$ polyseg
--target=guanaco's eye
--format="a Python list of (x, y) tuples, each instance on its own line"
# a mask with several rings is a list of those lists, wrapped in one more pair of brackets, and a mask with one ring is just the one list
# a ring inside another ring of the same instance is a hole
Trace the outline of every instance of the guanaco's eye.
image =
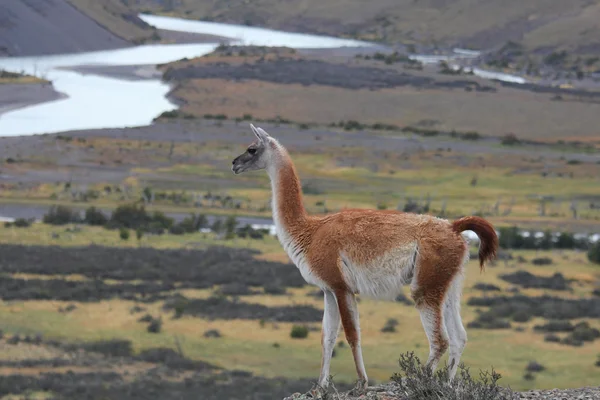
[(257, 150), (254, 148), (249, 148), (247, 149), (248, 153), (252, 154), (252, 155), (256, 153)]

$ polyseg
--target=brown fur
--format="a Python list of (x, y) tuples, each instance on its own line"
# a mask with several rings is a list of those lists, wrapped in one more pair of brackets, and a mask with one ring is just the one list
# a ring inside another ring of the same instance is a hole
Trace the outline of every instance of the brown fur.
[(304, 256), (311, 275), (317, 277), (335, 294), (344, 332), (352, 350), (359, 379), (366, 384), (366, 376), (359, 367), (360, 349), (360, 338), (358, 319), (353, 320), (353, 313), (356, 308), (350, 286), (346, 281), (342, 269), (342, 262), (350, 262), (353, 268), (377, 268), (377, 261), (393, 250), (407, 246), (410, 255), (410, 246), (415, 245), (416, 259), (412, 288), (412, 296), (419, 310), (426, 313), (432, 352), (428, 363), (435, 366), (450, 344), (445, 336), (442, 311), (446, 294), (455, 277), (460, 273), (468, 250), (466, 241), (460, 236), (463, 230), (473, 230), (479, 237), (481, 242), (479, 256), (480, 266), (495, 257), (498, 245), (498, 239), (492, 226), (480, 217), (465, 217), (451, 223), (431, 216), (400, 212), (365, 209), (350, 209), (321, 217), (308, 215), (303, 205), (301, 185), (293, 163), (286, 150), (276, 142), (270, 141), (270, 147), (277, 152), (270, 174), (277, 173), (276, 178), (272, 176), (277, 202), (274, 206), (279, 226), (292, 240), (283, 241), (286, 251), (295, 258)]
[(479, 258), (480, 264), (480, 269), (483, 270), (485, 261), (490, 261), (495, 259), (499, 243), (497, 235), (492, 225), (483, 218), (475, 216), (470, 216), (461, 218), (453, 222), (452, 225), (453, 230), (457, 233), (467, 230), (472, 230), (477, 234), (480, 240)]

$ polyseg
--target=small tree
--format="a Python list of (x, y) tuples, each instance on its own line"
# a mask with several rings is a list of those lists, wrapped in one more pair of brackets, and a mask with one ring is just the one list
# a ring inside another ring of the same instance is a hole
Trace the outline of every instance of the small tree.
[(129, 230), (128, 229), (123, 227), (123, 228), (120, 229), (119, 234), (120, 238), (123, 240), (128, 240), (130, 236)]
[(85, 214), (84, 221), (86, 224), (98, 226), (102, 226), (106, 224), (108, 219), (104, 213), (100, 210), (93, 206), (86, 209)]
[(211, 230), (217, 234), (219, 234), (222, 232), (223, 228), (223, 221), (220, 219), (215, 219), (215, 220), (211, 226)]
[(591, 245), (589, 250), (588, 253), (588, 257), (589, 261), (593, 263), (600, 264), (600, 241), (597, 241), (597, 242)]
[(149, 324), (147, 328), (147, 331), (150, 333), (160, 333), (162, 328), (162, 319), (160, 318), (158, 319), (153, 319)]
[(236, 216), (230, 216), (225, 220), (225, 225), (226, 239), (232, 239), (235, 235), (235, 230), (237, 225), (237, 221), (235, 217)]

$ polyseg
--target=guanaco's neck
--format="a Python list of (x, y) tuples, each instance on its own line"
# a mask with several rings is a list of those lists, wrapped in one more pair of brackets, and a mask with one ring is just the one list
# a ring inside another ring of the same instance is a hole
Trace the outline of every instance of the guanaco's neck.
[(283, 229), (290, 234), (304, 227), (307, 219), (307, 213), (303, 204), (301, 186), (295, 167), (287, 151), (281, 146), (277, 145), (275, 154), (271, 164), (267, 169), (271, 181), (272, 191), (272, 205), (274, 222), (279, 229)]

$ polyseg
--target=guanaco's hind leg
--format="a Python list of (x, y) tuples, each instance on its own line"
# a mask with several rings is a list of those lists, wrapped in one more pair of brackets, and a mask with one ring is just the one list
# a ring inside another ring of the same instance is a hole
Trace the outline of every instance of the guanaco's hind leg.
[(433, 371), (437, 366), (441, 358), (448, 348), (448, 336), (444, 322), (444, 317), (442, 312), (441, 305), (432, 305), (427, 304), (418, 306), (421, 321), (428, 339), (430, 352), (426, 365), (429, 368)]
[(462, 275), (458, 274), (454, 279), (451, 284), (445, 299), (443, 315), (449, 338), (449, 359), (448, 364), (450, 367), (449, 379), (453, 380), (456, 374), (460, 359), (467, 342), (467, 334), (462, 323), (460, 312), (460, 300), (462, 281)]
[[(446, 296), (450, 289), (453, 281), (460, 272), (462, 264), (465, 248), (462, 243), (456, 243), (457, 247), (453, 247), (454, 243), (443, 244), (435, 243), (421, 243), (415, 273), (411, 285), (412, 296), (420, 313), (420, 317), (429, 342), (430, 351), (426, 366), (434, 371), (441, 358), (449, 346), (449, 334), (447, 327), (455, 328), (454, 310), (445, 312), (445, 304)], [(451, 325), (447, 325), (445, 318), (451, 318)]]
[(361, 342), (359, 322), (359, 316), (357, 304), (354, 294), (347, 291), (337, 291), (336, 296), (339, 308), (340, 315), (346, 338), (351, 348), (358, 377), (356, 389), (360, 391), (365, 390), (368, 384), (368, 379), (364, 365), (361, 347)]

